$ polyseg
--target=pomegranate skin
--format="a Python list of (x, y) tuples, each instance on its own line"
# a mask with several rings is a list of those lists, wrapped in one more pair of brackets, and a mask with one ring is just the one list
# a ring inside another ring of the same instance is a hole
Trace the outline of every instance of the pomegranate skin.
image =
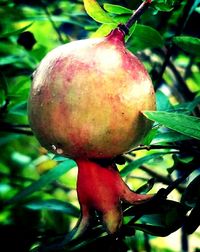
[(151, 80), (147, 72), (141, 62), (130, 52), (124, 46), (124, 33), (118, 29), (114, 29), (107, 37), (95, 39), (88, 39), (76, 41), (60, 46), (53, 50), (42, 60), (33, 77), (33, 81), (30, 95), (28, 103), (28, 111), (30, 124), (32, 129), (42, 146), (55, 153), (60, 154), (74, 158), (82, 158), (86, 159), (97, 158), (111, 158), (123, 153), (140, 143), (145, 135), (153, 124), (143, 116), (141, 111), (146, 110), (155, 110), (155, 96)]

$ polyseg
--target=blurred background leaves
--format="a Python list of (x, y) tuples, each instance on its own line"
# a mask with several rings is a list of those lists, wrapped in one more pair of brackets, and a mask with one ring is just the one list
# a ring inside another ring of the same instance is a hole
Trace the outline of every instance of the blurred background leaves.
[(16, 0), (0, 0), (0, 134), (0, 238), (2, 251), (24, 252), (31, 251), (121, 251), (199, 251), (199, 205), (200, 199), (199, 172), (200, 128), (199, 124), (200, 106), (200, 38), (199, 25), (200, 19), (199, 0), (154, 0), (150, 8), (133, 27), (130, 36), (127, 36), (127, 47), (141, 59), (151, 76), (156, 90), (158, 112), (153, 113), (145, 112), (146, 116), (154, 121), (154, 126), (141, 144), (129, 153), (124, 154), (125, 164), (121, 162), (118, 166), (123, 177), (132, 189), (144, 192), (157, 193), (157, 198), (150, 204), (135, 207), (124, 205), (124, 224), (117, 238), (109, 236), (105, 233), (103, 227), (95, 222), (92, 231), (76, 241), (69, 243), (70, 231), (74, 227), (79, 215), (79, 206), (76, 193), (76, 164), (70, 159), (53, 155), (40, 146), (30, 130), (27, 115), (27, 101), (31, 83), (31, 77), (37, 66), (46, 53), (57, 46), (78, 39), (103, 36), (120, 23), (125, 23), (141, 1), (116, 0), (104, 1), (85, 1), (86, 12), (82, 0), (67, 1), (47, 0), (30, 1)]

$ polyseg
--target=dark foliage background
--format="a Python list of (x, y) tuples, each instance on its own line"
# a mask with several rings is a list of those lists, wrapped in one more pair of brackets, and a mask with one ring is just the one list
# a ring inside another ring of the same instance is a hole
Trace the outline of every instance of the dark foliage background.
[(130, 17), (131, 13), (142, 2), (138, 0), (128, 1), (97, 1), (103, 9), (93, 6), (91, 0), (89, 9), (85, 12), (82, 0), (67, 1), (49, 0), (30, 1), (20, 0), (0, 0), (0, 128), (0, 237), (1, 251), (25, 252), (30, 251), (125, 251), (200, 251), (200, 233), (198, 228), (200, 224), (200, 164), (199, 160), (200, 150), (200, 71), (200, 34), (199, 30), (200, 16), (200, 0), (155, 0), (133, 28), (131, 37), (127, 38), (127, 47), (141, 59), (152, 77), (157, 97), (157, 112), (145, 114), (150, 119), (155, 121), (154, 126), (142, 144), (124, 157), (127, 163), (118, 166), (123, 177), (132, 189), (145, 192), (157, 193), (156, 200), (148, 205), (128, 208), (124, 204), (124, 223), (121, 233), (116, 237), (109, 237), (99, 224), (95, 224), (93, 230), (73, 243), (68, 243), (69, 235), (79, 216), (79, 207), (75, 190), (77, 169), (75, 164), (72, 160), (51, 154), (41, 147), (30, 130), (27, 115), (27, 101), (31, 83), (31, 75), (47, 52), (59, 45), (73, 40), (105, 35), (120, 22), (124, 22)]

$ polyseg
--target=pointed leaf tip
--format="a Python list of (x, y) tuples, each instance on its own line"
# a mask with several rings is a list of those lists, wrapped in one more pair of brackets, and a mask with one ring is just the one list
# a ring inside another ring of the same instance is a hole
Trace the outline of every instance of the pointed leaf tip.
[(180, 113), (169, 112), (161, 111), (143, 111), (143, 114), (149, 119), (157, 122), (165, 126), (166, 127), (178, 132), (184, 135), (192, 137), (196, 139), (200, 140), (200, 118), (195, 117)]
[(84, 4), (84, 7), (88, 15), (96, 21), (100, 23), (115, 23), (113, 19), (108, 15), (108, 13), (103, 10), (96, 0), (83, 0)]

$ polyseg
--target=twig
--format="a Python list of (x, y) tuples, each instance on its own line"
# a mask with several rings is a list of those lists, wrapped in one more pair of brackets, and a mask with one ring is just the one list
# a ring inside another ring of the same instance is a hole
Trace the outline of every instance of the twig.
[[(174, 36), (179, 36), (183, 31), (185, 27), (187, 22), (188, 22), (188, 15), (189, 15), (191, 10), (194, 3), (194, 0), (193, 1), (191, 0), (192, 1), (187, 1), (187, 2), (183, 11), (183, 14), (178, 22), (178, 24), (180, 24), (177, 28)], [(163, 63), (162, 67), (159, 73), (159, 75), (155, 83), (155, 89), (159, 88), (159, 87), (161, 83), (162, 77), (165, 71), (165, 70), (169, 63), (169, 61), (172, 55), (173, 54), (176, 47), (175, 45), (171, 45), (166, 48), (166, 50), (165, 59)]]
[(194, 170), (195, 169), (189, 169), (189, 170), (185, 172), (182, 176), (174, 181), (170, 184), (168, 186), (165, 190), (164, 188), (163, 195), (164, 197), (168, 197), (166, 196), (169, 195), (172, 191), (178, 187), (180, 183), (184, 182), (188, 177)]
[(30, 127), (28, 124), (12, 124), (5, 122), (1, 122), (0, 120), (0, 131), (15, 133), (23, 134), (32, 136), (33, 134), (31, 130), (27, 130), (31, 128)]
[(47, 7), (45, 3), (41, 0), (41, 4), (45, 13), (51, 24), (53, 28), (56, 32), (58, 36), (59, 41), (63, 44), (66, 42), (64, 41), (61, 34), (59, 30), (55, 24), (51, 16), (50, 12), (49, 12)]
[(144, 150), (149, 150), (147, 151), (154, 149), (177, 149), (177, 146), (173, 145), (155, 145), (151, 144), (153, 145), (141, 145), (132, 149), (127, 153), (129, 153), (133, 151)]
[(139, 7), (133, 14), (130, 18), (125, 25), (127, 29), (130, 29), (131, 27), (139, 18), (148, 8), (150, 5), (152, 1), (151, 0), (147, 0), (143, 2)]
[[(147, 173), (149, 175), (156, 179), (157, 181), (169, 186), (169, 185), (174, 183), (176, 180), (174, 182), (168, 177), (162, 175), (154, 171), (154, 170), (143, 165), (139, 167), (141, 168), (140, 169)], [(185, 188), (182, 186), (178, 184), (177, 188), (176, 189), (181, 193), (183, 192)], [(125, 157), (130, 161), (135, 161), (134, 157), (130, 156), (132, 155), (126, 154)], [(190, 172), (191, 174), (191, 169)]]
[[(140, 166), (140, 169), (144, 171), (150, 175), (151, 176), (155, 178), (156, 178), (156, 180), (165, 184), (168, 185), (172, 182), (171, 179), (167, 178), (168, 177), (163, 176), (160, 174), (149, 168), (144, 166)], [(126, 159), (130, 161), (135, 161), (134, 157), (133, 157), (130, 155), (126, 155)]]
[(129, 20), (125, 24), (121, 24), (118, 26), (120, 30), (122, 30), (127, 36), (129, 32), (129, 30), (132, 26), (139, 18), (148, 8), (150, 5), (152, 1), (153, 0), (147, 0), (145, 1), (144, 1), (132, 15)]
[(173, 149), (178, 151), (182, 151), (184, 153), (190, 153), (198, 155), (200, 154), (200, 151), (195, 147), (191, 146), (189, 150), (188, 147), (188, 146), (177, 145), (173, 144), (169, 145), (155, 145), (157, 144), (153, 145), (153, 144), (151, 145), (141, 145), (132, 149), (126, 153), (125, 154), (125, 155), (134, 151), (147, 150), (147, 151), (159, 149)]
[(30, 129), (30, 125), (26, 124), (12, 124), (5, 122), (1, 122), (1, 126), (4, 125), (4, 127), (20, 128), (26, 128)]
[(13, 133), (22, 134), (30, 136), (34, 135), (33, 134), (31, 131), (23, 129), (15, 128), (11, 128), (10, 126), (10, 128), (2, 126), (0, 126), (0, 131), (8, 132)]
[(191, 92), (188, 87), (182, 76), (181, 76), (179, 72), (171, 61), (169, 60), (168, 64), (173, 73), (177, 80), (179, 84), (179, 87), (178, 88), (180, 92), (186, 99), (187, 101), (187, 97), (189, 100), (193, 100), (194, 98), (194, 94), (192, 93)]

